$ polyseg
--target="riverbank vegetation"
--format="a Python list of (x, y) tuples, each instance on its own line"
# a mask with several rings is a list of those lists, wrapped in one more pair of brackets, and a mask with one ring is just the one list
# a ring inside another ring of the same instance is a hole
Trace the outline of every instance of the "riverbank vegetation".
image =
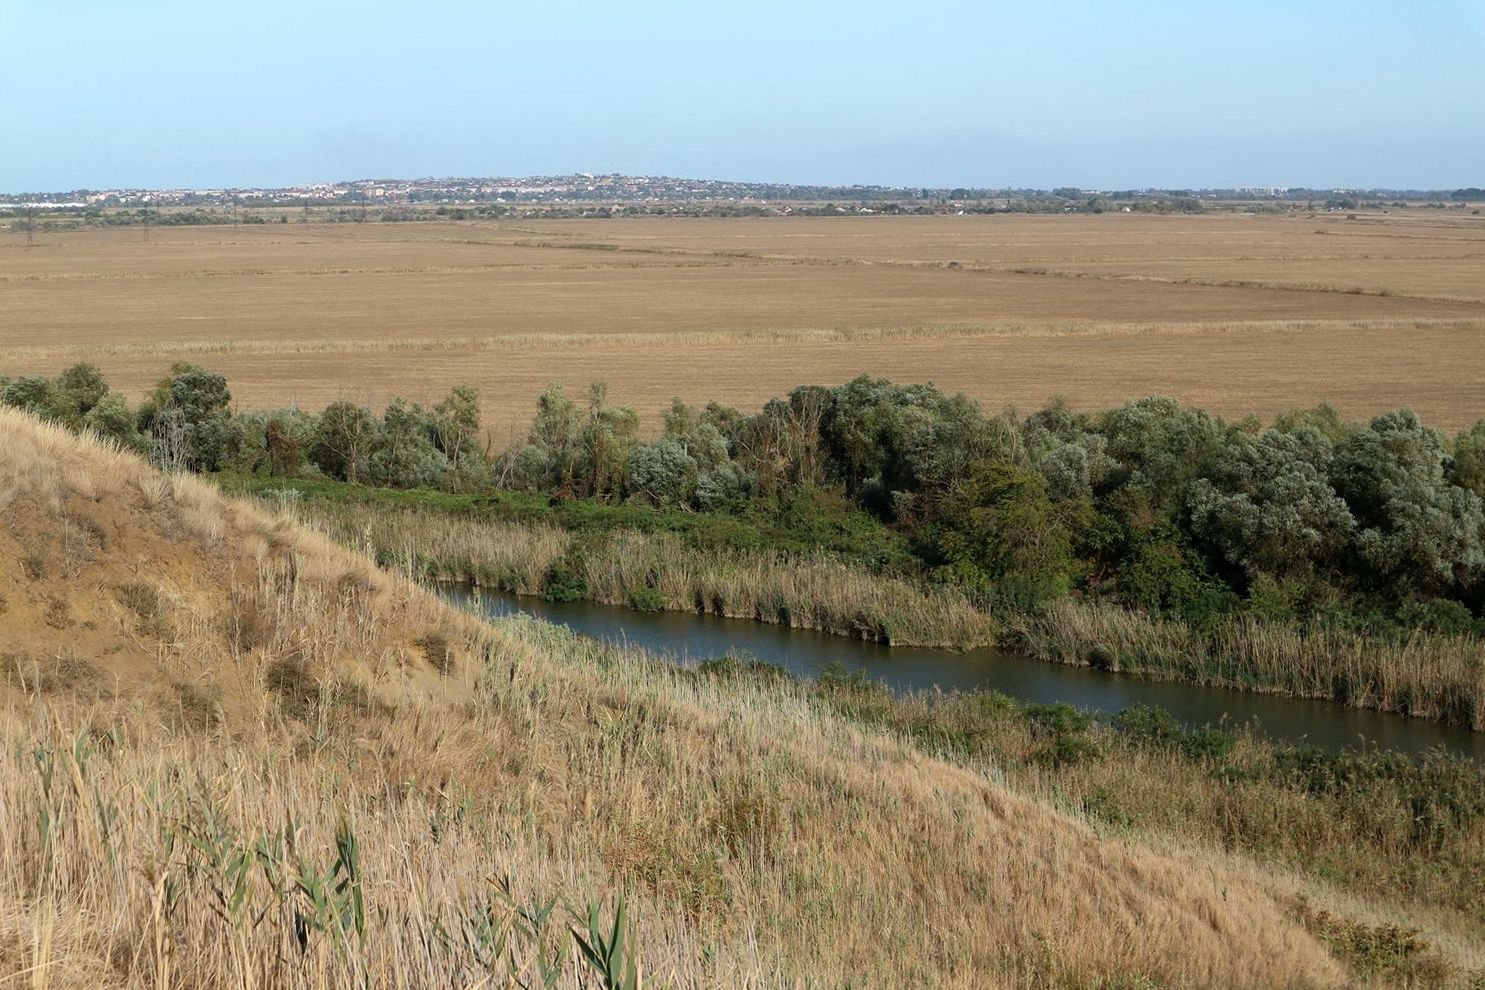
[[(386, 503), (354, 501), (357, 492), (341, 490), (330, 499), (319, 485), (307, 499), (299, 488), (275, 488), (260, 496), (270, 505), (289, 505), (301, 518), (347, 544), (362, 549), (383, 563), (427, 580), (464, 583), (557, 601), (587, 600), (650, 611), (692, 611), (765, 622), (890, 643), (966, 648), (995, 642), (997, 620), (959, 590), (874, 571), (821, 550), (761, 550), (713, 544), (706, 534), (614, 528), (568, 530), (547, 523), (487, 521), (488, 512), (440, 511), (425, 507), (389, 508)], [(253, 488), (230, 480), (229, 487)]]
[[(246, 488), (298, 490), (373, 507), (449, 511), (454, 519), (550, 525), (578, 534), (556, 558), (507, 572), (510, 553), (455, 545), (437, 522), (410, 514), (380, 528), (376, 546), (427, 573), (646, 607), (699, 608), (902, 642), (967, 644), (1007, 627), (1037, 656), (1157, 675), (1331, 699), (1480, 727), (1485, 724), (1485, 506), (1485, 423), (1448, 438), (1404, 410), (1349, 424), (1325, 407), (1288, 413), (1271, 424), (1231, 422), (1156, 396), (1098, 414), (1076, 413), (1056, 403), (1032, 414), (987, 414), (969, 400), (928, 387), (861, 378), (837, 387), (803, 386), (751, 413), (673, 403), (658, 438), (641, 438), (638, 417), (597, 386), (579, 403), (554, 387), (543, 394), (527, 436), (498, 454), (481, 435), (478, 394), (458, 387), (432, 409), (396, 401), (380, 415), (343, 401), (321, 412), (233, 412), (225, 379), (179, 365), (140, 409), (130, 410), (84, 365), (51, 381), (24, 377), (3, 386), (4, 401), (146, 451), (166, 465), (223, 473)], [(365, 494), (360, 487), (411, 490), (406, 497)], [(550, 546), (555, 537), (534, 532), (522, 545)], [(394, 539), (385, 528), (405, 525), (420, 536)], [(488, 533), (466, 539), (488, 548)]]

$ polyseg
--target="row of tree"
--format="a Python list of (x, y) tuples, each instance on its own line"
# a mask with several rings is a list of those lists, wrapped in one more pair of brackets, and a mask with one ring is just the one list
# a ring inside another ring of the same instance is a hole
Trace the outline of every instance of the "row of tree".
[(382, 413), (341, 401), (317, 414), (294, 410), (234, 412), (223, 376), (179, 364), (137, 408), (109, 389), (95, 368), (80, 364), (53, 378), (0, 379), (0, 400), (146, 453), (165, 468), (329, 477), (372, 485), (472, 491), (501, 488), (547, 493), (553, 499), (627, 500), (667, 511), (749, 512), (803, 489), (835, 489), (909, 538), (926, 576), (966, 588), (989, 603), (1025, 608), (1072, 590), (1198, 621), (1241, 608), (1267, 615), (1363, 622), (1397, 621), (1446, 629), (1476, 628), (1485, 599), (1485, 422), (1450, 438), (1401, 410), (1349, 424), (1326, 406), (1284, 414), (1266, 428), (1255, 420), (1231, 422), (1160, 396), (1098, 413), (1080, 413), (1056, 402), (1029, 416), (989, 415), (960, 394), (864, 377), (836, 387), (802, 386), (749, 414), (713, 403), (698, 409), (674, 400), (657, 438), (643, 439), (636, 411), (613, 403), (600, 383), (578, 402), (553, 385), (542, 394), (526, 438), (497, 455), (483, 438), (478, 392), (462, 385), (433, 407), (394, 400)]

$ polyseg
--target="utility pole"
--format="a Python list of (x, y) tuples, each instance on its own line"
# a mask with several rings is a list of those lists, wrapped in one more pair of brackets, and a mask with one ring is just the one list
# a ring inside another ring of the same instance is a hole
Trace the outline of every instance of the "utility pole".
[(29, 250), (34, 247), (34, 209), (29, 207), (25, 211), (26, 249)]
[(150, 203), (147, 198), (144, 202), (143, 215), (144, 213), (143, 240), (144, 243), (149, 243), (151, 231), (152, 215), (150, 209)]

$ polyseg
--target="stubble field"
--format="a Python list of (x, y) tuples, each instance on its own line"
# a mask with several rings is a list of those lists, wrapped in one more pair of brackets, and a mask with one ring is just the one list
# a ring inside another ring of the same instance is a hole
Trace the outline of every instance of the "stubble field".
[(802, 381), (837, 382), (864, 373), (961, 389), (990, 407), (1034, 408), (1055, 394), (1088, 409), (1159, 391), (1236, 417), (1330, 400), (1353, 418), (1407, 404), (1437, 425), (1458, 428), (1485, 415), (1485, 221), (1467, 216), (1412, 210), (1390, 215), (1152, 217), (1139, 215), (565, 220), (156, 228), (146, 244), (140, 229), (41, 233), (30, 250), (22, 233), (0, 232), (0, 374), (54, 373), (77, 359), (96, 363), (116, 386), (140, 396), (173, 361), (192, 360), (227, 374), (240, 406), (319, 405), (342, 397), (377, 405), (396, 395), (427, 401), (466, 381), (482, 388), (490, 430), (499, 444), (525, 421), (540, 388), (554, 380), (575, 389), (605, 378), (614, 397), (652, 418), (672, 395), (751, 406)]

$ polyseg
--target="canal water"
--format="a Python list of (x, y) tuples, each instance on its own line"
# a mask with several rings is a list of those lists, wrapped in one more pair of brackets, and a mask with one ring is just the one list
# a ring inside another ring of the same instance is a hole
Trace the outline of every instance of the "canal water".
[(1459, 755), (1485, 760), (1485, 733), (1384, 713), (1351, 709), (1329, 702), (1286, 698), (1154, 680), (1038, 661), (996, 649), (959, 651), (882, 645), (810, 631), (694, 613), (649, 613), (590, 603), (559, 603), (458, 586), (445, 586), (443, 593), (461, 607), (472, 603), (492, 617), (525, 612), (591, 637), (635, 647), (685, 663), (741, 652), (780, 666), (800, 677), (815, 678), (833, 663), (861, 672), (895, 690), (995, 690), (1026, 702), (1045, 704), (1063, 702), (1097, 713), (1115, 713), (1135, 705), (1161, 706), (1187, 725), (1249, 725), (1275, 741), (1316, 745), (1333, 750), (1365, 744), (1417, 754), (1439, 746)]

